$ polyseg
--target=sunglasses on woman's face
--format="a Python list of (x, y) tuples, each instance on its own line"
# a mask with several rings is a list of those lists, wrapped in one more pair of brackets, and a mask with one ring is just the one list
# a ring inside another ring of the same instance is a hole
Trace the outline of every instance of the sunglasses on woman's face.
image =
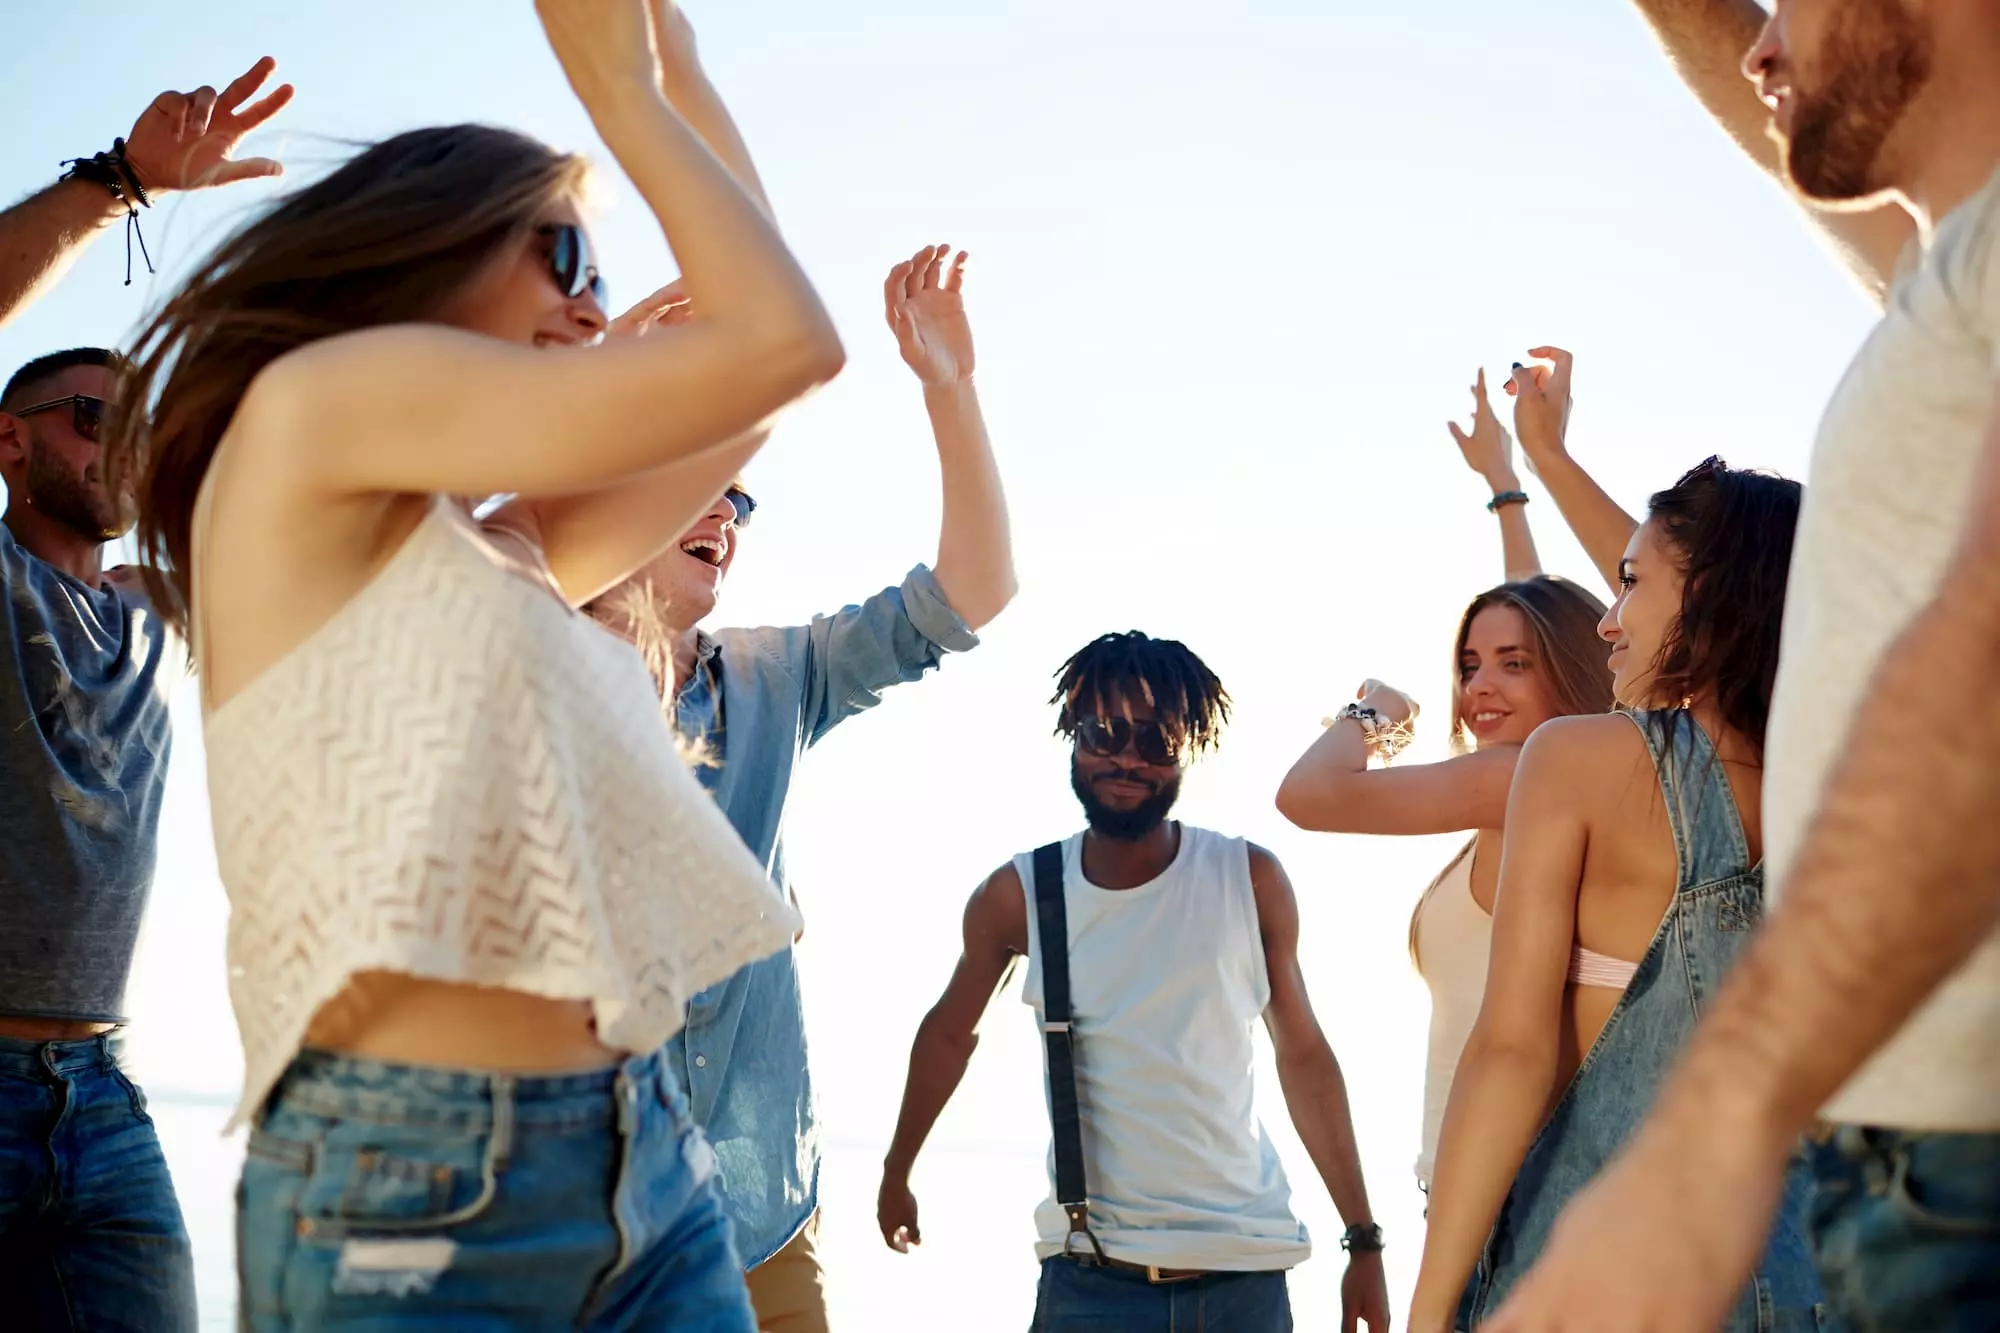
[(76, 434), (91, 442), (99, 441), (107, 422), (115, 424), (115, 410), (104, 398), (83, 394), (72, 394), (14, 410), (10, 415), (20, 417), (68, 406), (72, 408), (72, 425)]
[(724, 497), (730, 504), (734, 512), (733, 525), (739, 529), (747, 527), (757, 508), (757, 502), (742, 486), (732, 485), (727, 490)]
[(581, 227), (575, 224), (547, 224), (537, 229), (538, 234), (551, 238), (548, 259), (551, 275), (558, 289), (569, 299), (576, 299), (588, 291), (602, 309), (608, 310), (608, 289), (595, 264), (588, 237)]
[(1156, 721), (1135, 722), (1123, 717), (1087, 717), (1077, 721), (1075, 735), (1078, 744), (1088, 753), (1101, 758), (1113, 758), (1124, 752), (1128, 745), (1135, 749), (1140, 759), (1152, 766), (1177, 766), (1181, 747), (1180, 738)]

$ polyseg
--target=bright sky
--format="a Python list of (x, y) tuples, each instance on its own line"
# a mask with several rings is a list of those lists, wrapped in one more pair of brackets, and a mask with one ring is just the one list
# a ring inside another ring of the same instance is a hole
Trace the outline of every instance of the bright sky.
[[(1184, 639), (1220, 673), (1239, 705), (1221, 754), (1190, 777), (1180, 814), (1273, 848), (1300, 889), (1307, 980), (1347, 1074), (1400, 1321), (1421, 1243), (1414, 1160), (1427, 1003), (1403, 947), (1409, 910), (1453, 841), (1312, 837), (1281, 823), (1270, 802), (1284, 768), (1364, 675), (1388, 678), (1444, 714), (1456, 614), (1500, 573), (1496, 527), (1442, 424), (1467, 412), (1469, 380), (1551, 340), (1578, 354), (1571, 448), (1629, 508), (1710, 452), (1801, 477), (1817, 411), (1870, 316), (1780, 196), (1704, 119), (1625, 5), (1559, 0), (1524, 10), (1456, 0), (1404, 5), (1104, 0), (707, 4), (690, 4), (711, 72), (738, 115), (791, 240), (837, 317), (850, 357), (843, 378), (789, 418), (749, 475), (762, 505), (721, 607), (723, 622), (797, 621), (873, 592), (934, 552), (938, 479), (917, 389), (880, 320), (880, 281), (890, 264), (931, 240), (967, 246), (981, 388), (1013, 509), (1023, 593), (977, 651), (836, 733), (809, 762), (794, 799), (789, 852), (807, 917), (806, 1009), (831, 1150), (825, 1192), (834, 1313), (850, 1327), (1019, 1328), (1033, 1305), (1030, 1214), (1045, 1137), (1036, 1037), (1016, 993), (994, 1007), (983, 1048), (916, 1178), (929, 1245), (900, 1261), (873, 1238), (873, 1195), (915, 1025), (950, 971), (964, 895), (1006, 856), (1079, 825), (1045, 699), (1059, 661), (1097, 632), (1135, 627)], [(359, 140), (426, 123), (478, 119), (516, 126), (611, 165), (544, 46), (527, 0), (305, 0), (170, 7), (101, 0), (18, 21), (0, 101), (0, 190), (25, 193), (125, 131), (155, 91), (226, 81), (268, 52), (300, 97), (253, 146), (307, 173)], [(133, 1055), (154, 1094), (233, 1095), (241, 1069), (223, 981), (224, 898), (214, 880), (192, 692), (184, 694), (152, 916), (131, 991)], [(0, 366), (66, 345), (117, 341), (231, 222), (275, 193), (260, 183), (184, 200), (145, 217), (161, 278), (124, 287), (120, 237), (103, 238), (54, 295), (0, 332)], [(1293, 1277), (1302, 1326), (1324, 1326), (1337, 1309), (1339, 1226), (1266, 1071), (1261, 1101), (1322, 1254)], [(596, 233), (616, 300), (649, 292), (673, 272), (657, 230), (613, 167)], [(1552, 572), (1594, 577), (1532, 479), (1537, 536)], [(1410, 758), (1441, 754), (1435, 726)]]

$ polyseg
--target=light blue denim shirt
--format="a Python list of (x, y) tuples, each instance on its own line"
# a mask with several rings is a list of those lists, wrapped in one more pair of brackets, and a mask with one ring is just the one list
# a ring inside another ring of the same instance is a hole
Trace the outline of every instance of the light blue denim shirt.
[[(918, 566), (901, 585), (802, 627), (723, 630), (699, 634), (697, 667), (676, 698), (675, 723), (684, 737), (705, 743), (710, 759), (696, 772), (781, 891), (788, 891), (780, 833), (795, 765), (805, 751), (839, 722), (876, 704), (887, 687), (920, 678), (938, 665), (945, 653), (971, 649), (978, 639), (949, 605), (929, 568)], [(748, 1268), (764, 1262), (791, 1240), (817, 1207), (819, 1145), (794, 956), (788, 949), (743, 969), (691, 1001), (685, 1029), (666, 1046), (669, 1066), (683, 1082), (694, 1118), (705, 1128), (718, 1158), (720, 1188), (740, 1256)]]

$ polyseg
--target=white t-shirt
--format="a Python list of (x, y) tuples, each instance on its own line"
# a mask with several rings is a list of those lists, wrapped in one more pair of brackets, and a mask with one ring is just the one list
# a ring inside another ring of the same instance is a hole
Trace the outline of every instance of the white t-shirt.
[[(1969, 498), (2000, 379), (2000, 172), (1982, 190), (1940, 221), (1920, 262), (1903, 266), (1883, 317), (1853, 362), (1829, 406), (1819, 431), (1791, 571), (1763, 792), (1771, 895), (1779, 896), (1847, 731), (1867, 704), (1869, 684), (1892, 641), (1940, 591), (1944, 570), (1970, 515)], [(1967, 1132), (2000, 1131), (2000, 933), (1994, 934), (1841, 1091), (1824, 1111), (1829, 1119), (1898, 1128)], [(1862, 725), (1895, 726), (1893, 711), (1882, 711)], [(1899, 892), (1893, 876), (1878, 891)]]
[[(1293, 1213), (1284, 1170), (1254, 1111), (1253, 1035), (1271, 996), (1245, 841), (1185, 825), (1175, 862), (1149, 883), (1118, 892), (1092, 885), (1081, 872), (1081, 833), (1063, 844), (1076, 1073), (1092, 1231), (1110, 1258), (1167, 1268), (1257, 1272), (1290, 1268), (1310, 1257), (1309, 1234)], [(1014, 862), (1028, 893), (1029, 962), (1022, 998), (1042, 1016), (1042, 953), (1034, 896), (1031, 853)], [(1070, 1228), (1052, 1193), (1037, 1207), (1038, 1259), (1060, 1253)]]

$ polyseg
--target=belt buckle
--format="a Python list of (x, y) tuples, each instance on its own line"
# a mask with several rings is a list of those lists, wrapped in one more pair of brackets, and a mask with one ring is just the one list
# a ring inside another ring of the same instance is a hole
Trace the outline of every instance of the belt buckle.
[(1164, 1277), (1160, 1266), (1148, 1264), (1145, 1270), (1149, 1283), (1153, 1285), (1164, 1285), (1190, 1281), (1202, 1275), (1198, 1272), (1183, 1271)]

